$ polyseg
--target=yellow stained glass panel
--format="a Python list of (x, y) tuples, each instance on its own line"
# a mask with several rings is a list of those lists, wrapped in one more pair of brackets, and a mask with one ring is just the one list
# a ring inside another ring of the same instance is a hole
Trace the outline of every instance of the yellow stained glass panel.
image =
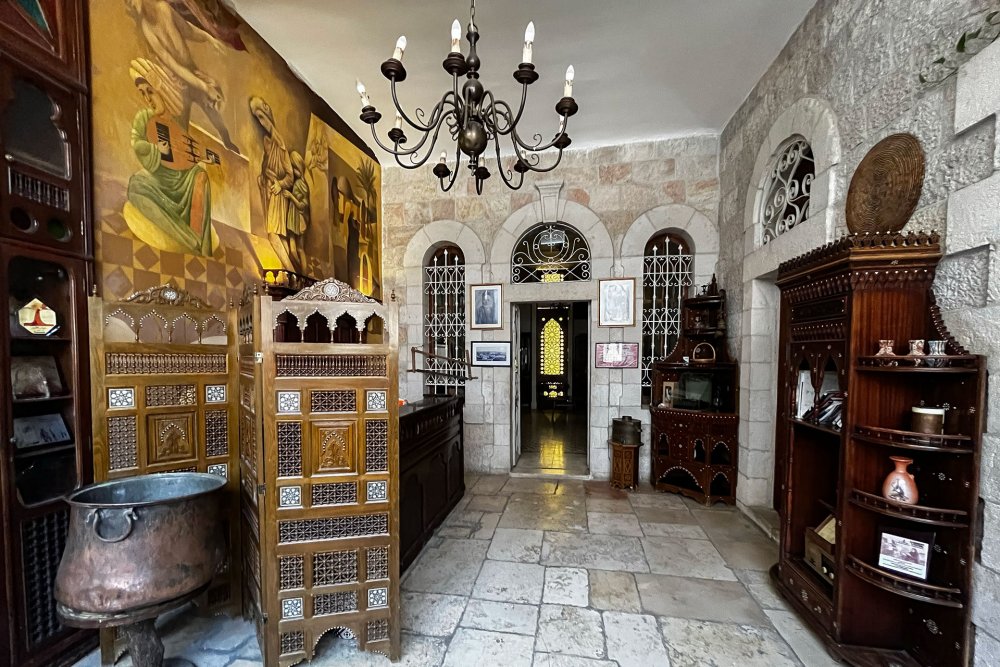
[(548, 320), (544, 325), (542, 330), (541, 343), (542, 375), (562, 375), (564, 371), (564, 332), (557, 320), (553, 318)]

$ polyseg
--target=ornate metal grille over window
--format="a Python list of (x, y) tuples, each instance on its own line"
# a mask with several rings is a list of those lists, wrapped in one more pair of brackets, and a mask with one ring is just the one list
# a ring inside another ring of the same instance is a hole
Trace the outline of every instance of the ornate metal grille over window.
[(515, 245), (511, 260), (511, 283), (557, 282), (587, 280), (591, 280), (591, 254), (587, 242), (577, 230), (564, 222), (540, 223), (526, 231), (520, 238)]
[(765, 244), (791, 229), (808, 217), (812, 185), (815, 177), (815, 166), (811, 146), (803, 137), (796, 135), (787, 140), (778, 150), (765, 176), (758, 218), (762, 229), (762, 243)]
[(556, 318), (551, 318), (543, 326), (541, 338), (541, 357), (542, 375), (559, 376), (564, 375), (564, 330)]
[(681, 326), (680, 318), (682, 301), (692, 283), (693, 254), (683, 241), (664, 232), (653, 236), (647, 244), (644, 254), (641, 381), (643, 402), (649, 402), (652, 379), (652, 366), (654, 362), (664, 358), (672, 351), (679, 337)]
[[(464, 258), (460, 249), (453, 245), (437, 249), (424, 269), (424, 288), (425, 300), (424, 333), (427, 350), (431, 354), (454, 359), (463, 358), (465, 353), (466, 311), (465, 299), (466, 285)], [(425, 373), (425, 394), (444, 394), (451, 387), (463, 385), (464, 367), (444, 359), (425, 357), (425, 369), (438, 371), (444, 374)]]

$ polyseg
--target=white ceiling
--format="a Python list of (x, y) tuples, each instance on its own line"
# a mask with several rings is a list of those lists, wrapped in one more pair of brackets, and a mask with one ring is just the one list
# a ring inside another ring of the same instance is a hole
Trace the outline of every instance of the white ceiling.
[[(479, 0), (477, 7), (483, 85), (516, 108), (521, 89), (511, 76), (521, 58), (524, 29), (529, 19), (535, 22), (534, 62), (542, 78), (530, 88), (520, 135), (528, 139), (536, 131), (550, 138), (556, 131), (555, 103), (561, 96), (566, 65), (574, 64), (576, 75), (574, 94), (580, 109), (567, 128), (575, 147), (624, 143), (641, 139), (720, 131), (776, 56), (816, 0)], [(361, 78), (383, 117), (378, 129), (383, 139), (394, 118), (388, 81), (380, 74), (380, 63), (391, 56), (398, 35), (405, 34), (409, 43), (403, 60), (409, 77), (397, 87), (401, 102), (409, 112), (417, 105), (429, 110), (451, 84), (440, 63), (449, 52), (451, 23), (456, 17), (467, 26), (470, 10), (468, 0), (228, 0), (231, 4), (369, 144), (373, 144), (369, 128), (359, 120), (360, 100), (355, 91), (355, 78)]]

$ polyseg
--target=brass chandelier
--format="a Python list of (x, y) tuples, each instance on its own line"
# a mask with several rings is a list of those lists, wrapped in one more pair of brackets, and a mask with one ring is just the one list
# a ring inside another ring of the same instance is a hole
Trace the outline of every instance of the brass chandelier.
[[(424, 165), (434, 152), (443, 126), (455, 142), (455, 170), (448, 167), (448, 151), (443, 151), (433, 170), (443, 192), (449, 192), (456, 180), (463, 154), (468, 158), (467, 166), (475, 180), (476, 194), (482, 194), (483, 182), (491, 176), (483, 156), (492, 141), (501, 178), (510, 189), (519, 190), (527, 172), (549, 172), (556, 168), (571, 140), (566, 131), (568, 119), (579, 110), (572, 94), (574, 71), (572, 65), (567, 69), (563, 96), (554, 107), (560, 118), (558, 129), (553, 139), (546, 144), (540, 134), (534, 134), (531, 141), (525, 141), (516, 130), (525, 106), (528, 86), (540, 78), (531, 61), (535, 26), (530, 22), (526, 30), (521, 62), (512, 77), (522, 85), (521, 101), (516, 111), (505, 101), (497, 99), (479, 80), (480, 59), (477, 54), (478, 31), (475, 21), (475, 0), (472, 0), (470, 20), (466, 36), (469, 46), (467, 55), (463, 55), (461, 47), (461, 25), (456, 19), (452, 26), (451, 51), (443, 62), (444, 69), (452, 76), (453, 84), (427, 116), (421, 108), (416, 108), (414, 119), (403, 111), (398, 100), (396, 86), (407, 78), (402, 60), (406, 45), (406, 36), (399, 37), (392, 57), (381, 64), (381, 72), (389, 80), (396, 113), (394, 125), (388, 132), (389, 147), (380, 140), (375, 128), (382, 116), (371, 103), (364, 85), (357, 80), (357, 88), (362, 104), (360, 119), (371, 126), (374, 139), (381, 148), (394, 156), (399, 165), (410, 170)], [(509, 137), (515, 158), (512, 169), (505, 169), (501, 160), (501, 137)], [(553, 148), (559, 152), (553, 164), (542, 165), (541, 154)], [(403, 129), (404, 123), (421, 135), (417, 142), (409, 143)], [(466, 76), (465, 84), (459, 86), (460, 76)]]

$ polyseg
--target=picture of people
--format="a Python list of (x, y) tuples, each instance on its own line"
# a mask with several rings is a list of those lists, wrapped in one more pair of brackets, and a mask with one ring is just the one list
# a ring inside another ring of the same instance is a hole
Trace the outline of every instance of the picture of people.
[(888, 570), (911, 576), (923, 580), (927, 579), (931, 546), (933, 539), (932, 534), (927, 534), (926, 541), (906, 537), (883, 531), (881, 537), (878, 565)]
[(72, 441), (62, 417), (58, 414), (45, 415), (16, 418), (13, 421), (14, 440), (15, 448), (19, 449), (41, 445)]
[(601, 279), (599, 286), (599, 326), (606, 327), (623, 327), (635, 325), (635, 278), (624, 278), (622, 279)]
[(503, 327), (501, 311), (502, 297), (502, 286), (497, 284), (489, 285), (474, 285), (470, 287), (472, 296), (471, 307), (470, 328), (477, 329), (499, 329)]

